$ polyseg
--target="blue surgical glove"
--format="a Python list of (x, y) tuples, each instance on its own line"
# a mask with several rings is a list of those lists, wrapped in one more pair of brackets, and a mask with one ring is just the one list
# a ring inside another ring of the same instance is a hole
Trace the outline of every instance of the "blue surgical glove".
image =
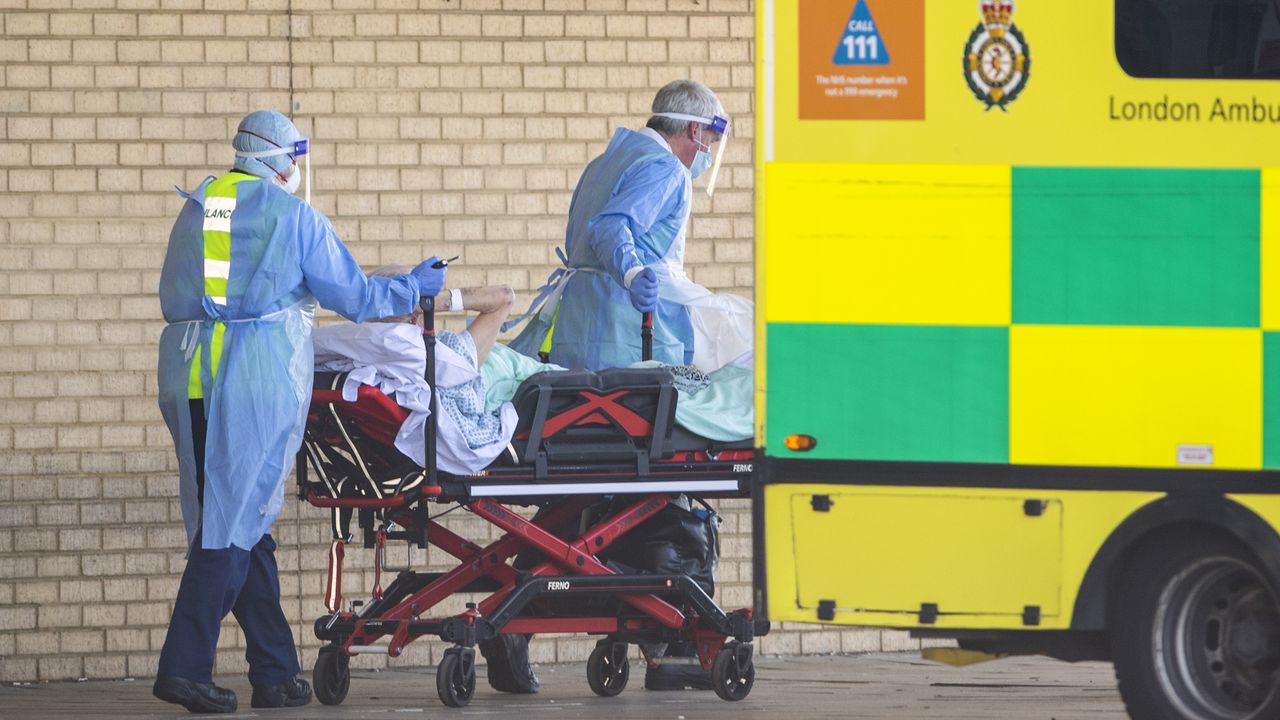
[(634, 308), (641, 312), (651, 312), (656, 309), (659, 293), (659, 283), (656, 273), (650, 268), (645, 268), (634, 276), (629, 289), (631, 302)]
[(424, 297), (434, 297), (443, 289), (448, 266), (436, 268), (431, 266), (440, 260), (439, 256), (434, 256), (422, 262), (409, 273), (418, 283), (420, 295)]

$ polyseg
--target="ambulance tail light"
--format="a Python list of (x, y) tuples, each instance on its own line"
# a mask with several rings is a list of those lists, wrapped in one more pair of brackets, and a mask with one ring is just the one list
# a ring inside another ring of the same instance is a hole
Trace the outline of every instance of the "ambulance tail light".
[(794, 434), (787, 436), (784, 440), (784, 444), (787, 449), (798, 452), (803, 452), (811, 450), (816, 447), (817, 441), (813, 436), (805, 434)]

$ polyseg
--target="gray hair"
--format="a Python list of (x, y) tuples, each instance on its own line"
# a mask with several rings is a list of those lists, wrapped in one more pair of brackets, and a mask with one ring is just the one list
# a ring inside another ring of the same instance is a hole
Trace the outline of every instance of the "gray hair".
[[(655, 96), (652, 106), (652, 113), (677, 113), (709, 118), (716, 115), (727, 117), (722, 105), (713, 91), (701, 82), (690, 80), (676, 80), (662, 87)], [(648, 127), (669, 138), (684, 133), (693, 122), (654, 115), (646, 122)]]

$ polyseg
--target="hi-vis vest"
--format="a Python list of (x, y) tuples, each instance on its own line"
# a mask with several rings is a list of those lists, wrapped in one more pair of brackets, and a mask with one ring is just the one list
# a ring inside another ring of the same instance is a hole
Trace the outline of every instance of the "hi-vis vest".
[[(203, 229), (203, 260), (204, 292), (216, 305), (227, 306), (227, 287), (231, 263), (231, 218), (237, 203), (237, 184), (244, 181), (255, 181), (261, 178), (239, 172), (233, 171), (209, 183), (205, 190)], [(188, 386), (188, 398), (193, 399), (203, 399), (201, 375), (203, 353), (197, 350), (191, 364)], [(222, 349), (222, 342), (226, 327), (223, 322), (216, 322), (213, 329), (210, 352), (211, 363), (210, 376), (216, 377)]]

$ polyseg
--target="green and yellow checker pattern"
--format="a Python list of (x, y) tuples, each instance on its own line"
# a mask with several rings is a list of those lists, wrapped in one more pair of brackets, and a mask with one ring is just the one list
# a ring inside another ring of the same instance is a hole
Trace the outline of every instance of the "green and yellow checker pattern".
[[(763, 443), (771, 456), (861, 460), (928, 461), (1168, 468), (1212, 454), (1212, 468), (1280, 468), (1280, 289), (1280, 178), (1272, 170), (772, 162), (764, 167), (763, 327), (766, 343)], [(782, 439), (798, 432), (818, 438), (816, 449), (799, 454), (785, 449)]]

